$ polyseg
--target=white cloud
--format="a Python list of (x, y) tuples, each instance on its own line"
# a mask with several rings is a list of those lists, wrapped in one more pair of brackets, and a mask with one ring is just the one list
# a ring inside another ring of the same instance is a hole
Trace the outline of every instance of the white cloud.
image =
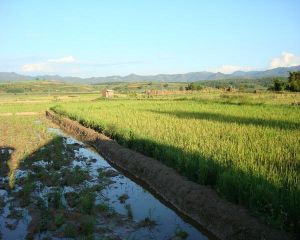
[(60, 69), (63, 65), (65, 68), (67, 63), (68, 64), (76, 62), (75, 58), (72, 56), (67, 56), (65, 57), (64, 57), (56, 59), (50, 59), (46, 61), (38, 63), (34, 63), (24, 64), (21, 69), (22, 69), (23, 72), (29, 72), (48, 73), (56, 73), (58, 69)]
[(51, 71), (51, 66), (47, 65), (47, 63), (35, 63), (31, 64), (26, 64), (22, 66), (22, 71), (25, 72), (46, 72)]
[(75, 58), (72, 56), (67, 56), (65, 57), (64, 57), (56, 59), (52, 59), (48, 60), (48, 62), (57, 63), (68, 63), (75, 62)]
[(238, 71), (250, 71), (255, 69), (252, 67), (243, 66), (231, 65), (223, 65), (217, 68), (211, 70), (215, 72), (219, 72), (223, 73), (228, 74)]
[[(269, 69), (271, 69), (279, 67), (288, 67), (300, 65), (300, 57), (295, 55), (296, 54), (285, 52), (283, 52), (279, 57), (273, 58), (269, 64), (268, 70)], [(258, 69), (258, 68), (246, 66), (228, 65), (223, 65), (217, 68), (211, 69), (211, 71), (215, 72), (219, 72), (223, 73), (228, 74), (232, 73), (236, 71), (244, 71), (263, 70), (267, 68), (261, 69), (263, 68)]]
[(283, 52), (279, 57), (272, 59), (272, 60), (269, 67), (270, 69), (280, 67), (288, 67), (300, 65), (300, 57), (295, 55), (296, 54), (285, 52)]

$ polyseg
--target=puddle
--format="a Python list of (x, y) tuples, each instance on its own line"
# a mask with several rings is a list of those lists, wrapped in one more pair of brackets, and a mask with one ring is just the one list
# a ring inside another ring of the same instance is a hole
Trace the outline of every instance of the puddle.
[[(73, 167), (78, 166), (84, 169), (89, 169), (91, 175), (97, 177), (98, 173), (98, 169), (103, 169), (112, 175), (111, 179), (114, 183), (107, 186), (96, 199), (106, 200), (111, 207), (120, 214), (128, 215), (129, 207), (132, 213), (132, 219), (138, 223), (147, 219), (154, 221), (155, 225), (152, 227), (142, 227), (130, 234), (127, 238), (132, 239), (183, 239), (178, 237), (176, 238), (175, 233), (186, 232), (187, 236), (184, 239), (209, 239), (197, 229), (190, 224), (186, 222), (174, 211), (166, 206), (141, 186), (125, 176), (114, 168), (101, 156), (92, 149), (85, 146), (84, 144), (65, 134), (60, 129), (50, 129), (51, 132), (67, 138), (66, 141), (67, 144), (79, 144), (82, 146), (74, 152), (78, 158), (72, 162)], [(77, 161), (79, 159), (87, 159), (87, 161)], [(126, 196), (124, 200), (122, 200), (122, 196)]]

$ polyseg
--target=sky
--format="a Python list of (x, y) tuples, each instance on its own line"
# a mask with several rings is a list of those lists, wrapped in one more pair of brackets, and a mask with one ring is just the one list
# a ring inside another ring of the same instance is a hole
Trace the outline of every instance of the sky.
[(0, 0), (0, 72), (15, 72), (26, 75), (57, 74), (64, 76), (77, 76), (82, 77), (137, 74), (148, 75), (163, 73), (167, 74), (206, 71), (229, 73), (240, 70), (261, 70), (289, 66), (300, 65), (300, 0), (253, 0), (249, 1), (233, 0), (116, 0), (53, 0), (49, 1), (31, 0)]

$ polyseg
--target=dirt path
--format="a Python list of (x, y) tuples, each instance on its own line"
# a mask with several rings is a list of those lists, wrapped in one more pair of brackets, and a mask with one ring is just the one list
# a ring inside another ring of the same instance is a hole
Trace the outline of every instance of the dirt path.
[(77, 122), (71, 120), (66, 118), (62, 118), (52, 112), (47, 111), (45, 115), (65, 131), (75, 136), (81, 140), (91, 145), (108, 160), (147, 185), (153, 191), (176, 208), (179, 211), (185, 214), (198, 223), (219, 239), (239, 239), (243, 240), (252, 239), (276, 239), (280, 240), (287, 239), (292, 239), (292, 237), (283, 232), (276, 230), (270, 228), (251, 216), (249, 212), (244, 208), (231, 203), (218, 196), (216, 192), (208, 187), (197, 184), (188, 180), (184, 177), (180, 175), (174, 170), (164, 165), (160, 162), (156, 160), (121, 146), (117, 143), (104, 135), (84, 127)]
[(15, 113), (9, 112), (5, 112), (7, 113), (0, 113), (0, 116), (11, 116), (15, 115), (20, 116), (29, 116), (43, 114), (42, 112), (19, 112)]

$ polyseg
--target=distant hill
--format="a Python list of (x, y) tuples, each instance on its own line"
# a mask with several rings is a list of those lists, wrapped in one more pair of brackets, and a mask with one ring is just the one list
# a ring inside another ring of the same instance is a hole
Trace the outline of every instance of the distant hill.
[(238, 79), (240, 78), (245, 79), (253, 79), (271, 77), (287, 77), (290, 71), (300, 71), (300, 64), (299, 66), (289, 67), (283, 67), (271, 69), (263, 71), (238, 71), (231, 74), (216, 73), (204, 71), (200, 72), (194, 72), (182, 74), (166, 74), (150, 75), (146, 76), (142, 75), (131, 74), (127, 76), (118, 76), (96, 77), (87, 78), (71, 77), (62, 77), (58, 75), (44, 75), (35, 77), (22, 75), (12, 72), (0, 72), (0, 83), (7, 82), (13, 82), (38, 80), (53, 80), (62, 82), (75, 83), (95, 84), (99, 83), (110, 82), (141, 82), (145, 81), (160, 82), (192, 82), (206, 80)]

